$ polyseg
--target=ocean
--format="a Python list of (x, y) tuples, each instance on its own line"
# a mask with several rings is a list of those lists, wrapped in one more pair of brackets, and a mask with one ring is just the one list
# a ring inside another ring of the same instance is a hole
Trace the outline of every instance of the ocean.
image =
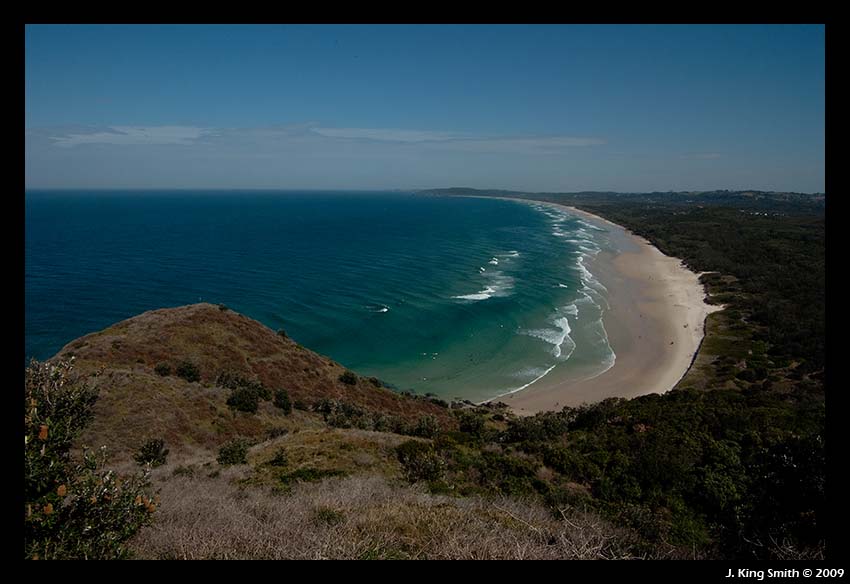
[(200, 302), (222, 303), (270, 327), (366, 376), (376, 376), (399, 390), (481, 402), (514, 392), (544, 377), (581, 369), (590, 375), (609, 369), (615, 358), (605, 333), (606, 289), (586, 268), (586, 261), (610, 246), (605, 230), (550, 205), (491, 199), (434, 197), (395, 192), (137, 191), (27, 191), (25, 206), (25, 357), (48, 359), (71, 340), (148, 310)]

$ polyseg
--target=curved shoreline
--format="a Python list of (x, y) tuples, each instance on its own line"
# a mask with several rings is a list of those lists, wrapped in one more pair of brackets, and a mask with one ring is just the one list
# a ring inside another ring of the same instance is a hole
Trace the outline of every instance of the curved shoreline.
[(618, 252), (602, 251), (596, 257), (587, 259), (590, 272), (608, 288), (608, 300), (610, 307), (603, 316), (603, 325), (616, 358), (612, 367), (588, 378), (552, 375), (544, 377), (521, 390), (496, 398), (508, 404), (517, 414), (530, 414), (600, 401), (612, 397), (630, 398), (652, 393), (664, 393), (674, 388), (690, 369), (702, 344), (707, 315), (723, 308), (704, 303), (705, 291), (699, 280), (700, 275), (687, 269), (679, 258), (667, 256), (642, 237), (636, 235), (625, 227), (572, 206), (546, 201), (500, 197), (486, 197), (529, 203), (550, 205), (564, 209), (597, 226), (604, 226)]

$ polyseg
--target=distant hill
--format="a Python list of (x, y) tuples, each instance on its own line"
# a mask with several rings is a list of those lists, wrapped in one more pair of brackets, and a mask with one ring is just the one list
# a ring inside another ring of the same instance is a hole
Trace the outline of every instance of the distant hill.
[(567, 203), (602, 204), (618, 202), (672, 204), (719, 205), (750, 209), (771, 210), (790, 212), (822, 211), (825, 205), (825, 194), (821, 193), (812, 194), (791, 192), (758, 191), (754, 190), (734, 191), (729, 190), (631, 193), (623, 193), (607, 191), (589, 191), (560, 193), (544, 192), (533, 192), (454, 187), (416, 191), (419, 195), (442, 196), (478, 196), (531, 199)]

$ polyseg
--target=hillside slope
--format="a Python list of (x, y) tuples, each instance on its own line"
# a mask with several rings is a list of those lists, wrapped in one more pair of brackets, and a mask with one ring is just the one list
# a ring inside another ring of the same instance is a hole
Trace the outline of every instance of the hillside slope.
[[(447, 409), (427, 400), (399, 394), (379, 385), (379, 381), (353, 376), (351, 385), (339, 379), (346, 370), (342, 365), (306, 349), (290, 339), (245, 316), (212, 304), (200, 304), (149, 311), (69, 343), (52, 359), (65, 360), (74, 357), (76, 371), (91, 385), (99, 390), (94, 419), (82, 437), (81, 444), (96, 445), (106, 442), (114, 453), (124, 454), (136, 450), (148, 437), (164, 438), (172, 449), (213, 449), (234, 436), (259, 437), (283, 422), (283, 416), (270, 402), (262, 401), (256, 415), (233, 411), (226, 403), (230, 391), (217, 383), (221, 374), (237, 375), (260, 383), (271, 390), (286, 389), (294, 403), (308, 409), (325, 400), (334, 400), (411, 423), (430, 414), (442, 424), (453, 424)], [(183, 362), (196, 366), (200, 380), (190, 382), (174, 373)], [(162, 375), (156, 372), (157, 365), (168, 367), (170, 374)]]
[[(493, 449), (483, 459), (470, 432), (461, 421), (471, 411), (494, 431), (504, 430), (511, 415), (501, 405), (473, 408), (461, 403), (452, 407), (420, 397), (395, 393), (351, 372), (348, 384), (339, 379), (347, 369), (244, 316), (207, 303), (147, 312), (67, 344), (51, 361), (72, 362), (78, 380), (99, 390), (92, 418), (77, 445), (108, 446), (111, 467), (124, 477), (139, 470), (132, 458), (149, 439), (164, 439), (168, 460), (151, 470), (156, 509), (152, 523), (141, 530), (129, 544), (134, 557), (157, 559), (237, 558), (250, 559), (339, 558), (627, 558), (654, 555), (631, 530), (618, 528), (595, 513), (567, 507), (556, 514), (528, 486), (535, 476), (510, 477), (509, 458)], [(222, 374), (246, 379), (270, 389), (285, 388), (296, 406), (290, 413), (262, 399), (256, 412), (241, 412), (226, 403), (234, 389), (223, 387)], [(434, 448), (438, 435), (468, 453), (466, 467), (451, 472)], [(235, 437), (247, 447), (242, 460), (223, 460), (220, 454)], [(196, 366), (198, 379), (192, 382), (175, 374), (184, 361)], [(459, 475), (457, 486), (441, 483), (447, 472)], [(505, 479), (505, 488), (490, 488), (489, 481)]]

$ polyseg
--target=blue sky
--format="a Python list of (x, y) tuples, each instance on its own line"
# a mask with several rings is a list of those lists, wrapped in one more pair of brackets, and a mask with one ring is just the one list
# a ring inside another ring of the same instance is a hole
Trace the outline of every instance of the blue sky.
[(27, 188), (169, 188), (410, 189), (451, 186), (547, 191), (607, 190), (628, 191), (742, 189), (824, 191), (824, 26), (813, 25), (717, 26), (642, 25), (404, 26), (389, 25), (267, 26), (35, 26), (26, 27), (25, 170)]

